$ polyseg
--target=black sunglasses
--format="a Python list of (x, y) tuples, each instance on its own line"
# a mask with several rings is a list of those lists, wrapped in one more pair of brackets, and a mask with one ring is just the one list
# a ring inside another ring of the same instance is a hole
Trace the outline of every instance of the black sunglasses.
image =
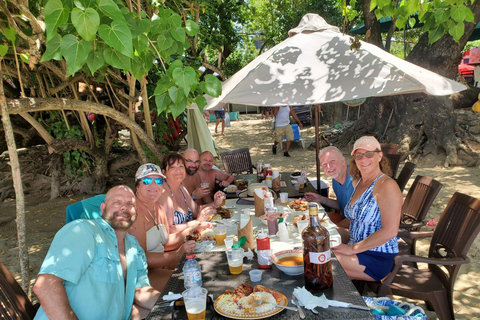
[(367, 158), (373, 158), (374, 154), (380, 151), (367, 151), (369, 152), (362, 153), (358, 153), (353, 155), (353, 157), (355, 160), (359, 160), (363, 158), (364, 155)]
[(145, 185), (150, 185), (152, 182), (154, 180), (156, 184), (160, 186), (163, 185), (164, 181), (162, 177), (158, 178), (145, 177), (143, 178), (142, 179), (142, 183)]

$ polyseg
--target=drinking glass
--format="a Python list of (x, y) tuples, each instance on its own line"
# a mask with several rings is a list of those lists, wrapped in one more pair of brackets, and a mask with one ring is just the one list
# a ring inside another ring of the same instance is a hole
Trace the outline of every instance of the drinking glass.
[(188, 318), (188, 320), (205, 320), (206, 314), (206, 307), (207, 289), (200, 287), (193, 287), (184, 291), (182, 294)]
[(229, 268), (231, 274), (238, 274), (242, 273), (243, 267), (244, 249), (242, 248), (231, 248), (226, 251)]
[(200, 185), (201, 188), (204, 189), (209, 189), (210, 185), (208, 182), (202, 182)]
[(214, 230), (215, 238), (217, 245), (225, 245), (225, 241), (224, 241), (227, 235), (227, 227), (224, 225), (217, 225), (212, 229)]
[(297, 226), (299, 234), (302, 234), (303, 229), (307, 227), (309, 224), (309, 220), (304, 219), (306, 220), (301, 220), (297, 221)]
[(288, 193), (286, 192), (282, 192), (279, 194), (280, 198), (280, 203), (282, 206), (286, 206), (288, 203)]
[(224, 239), (224, 242), (227, 250), (231, 248), (233, 244), (233, 238), (229, 237), (228, 237)]

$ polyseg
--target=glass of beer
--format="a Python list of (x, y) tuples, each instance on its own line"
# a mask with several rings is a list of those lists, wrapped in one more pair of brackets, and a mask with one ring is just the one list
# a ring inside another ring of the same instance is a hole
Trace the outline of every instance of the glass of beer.
[(207, 289), (200, 287), (193, 287), (184, 291), (182, 294), (188, 318), (188, 320), (205, 320), (206, 316), (206, 307)]
[(212, 229), (214, 230), (215, 238), (217, 245), (222, 246), (220, 245), (225, 245), (225, 241), (224, 241), (227, 235), (227, 227), (224, 225), (217, 225)]
[(240, 247), (241, 248), (233, 248), (229, 249), (226, 251), (229, 268), (231, 274), (238, 274), (242, 273), (243, 267), (244, 249)]
[(286, 192), (282, 192), (279, 194), (280, 198), (280, 203), (282, 206), (286, 206), (288, 203), (288, 193)]
[(204, 189), (209, 189), (210, 185), (208, 182), (202, 182), (200, 185), (201, 188)]

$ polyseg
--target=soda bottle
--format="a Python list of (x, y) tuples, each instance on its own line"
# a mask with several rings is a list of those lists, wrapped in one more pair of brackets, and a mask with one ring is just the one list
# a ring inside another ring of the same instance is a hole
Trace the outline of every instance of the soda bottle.
[(318, 207), (316, 203), (309, 203), (309, 217), (310, 219), (309, 226), (305, 228), (302, 233), (303, 245), (304, 271), (305, 285), (306, 289), (317, 290), (325, 290), (331, 287), (333, 283), (333, 278), (331, 262), (331, 253), (329, 235), (328, 231), (320, 223), (318, 216)]
[(184, 279), (184, 285), (185, 289), (189, 289), (193, 287), (200, 287), (202, 286), (202, 282), (201, 267), (194, 257), (194, 254), (188, 254), (186, 258), (187, 258), (187, 260), (184, 265), (183, 269)]

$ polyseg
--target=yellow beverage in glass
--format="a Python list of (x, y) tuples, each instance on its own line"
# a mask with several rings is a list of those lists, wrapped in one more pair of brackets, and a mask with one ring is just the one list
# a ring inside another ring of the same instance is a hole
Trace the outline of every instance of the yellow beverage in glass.
[(221, 204), (220, 207), (221, 205), (221, 207), (225, 205), (226, 203), (226, 199), (224, 196)]
[(206, 316), (206, 303), (205, 299), (191, 299), (193, 300), (189, 300), (186, 304), (186, 308), (188, 319), (189, 320), (205, 320)]
[(289, 203), (286, 201), (284, 202), (279, 203), (283, 206), (285, 206)]
[(229, 265), (229, 269), (231, 274), (238, 274), (242, 273), (243, 269), (243, 261), (237, 262), (239, 261), (228, 262)]
[(217, 245), (225, 245), (225, 241), (224, 241), (227, 235), (226, 233), (222, 234), (219, 234), (215, 233), (215, 238)]

